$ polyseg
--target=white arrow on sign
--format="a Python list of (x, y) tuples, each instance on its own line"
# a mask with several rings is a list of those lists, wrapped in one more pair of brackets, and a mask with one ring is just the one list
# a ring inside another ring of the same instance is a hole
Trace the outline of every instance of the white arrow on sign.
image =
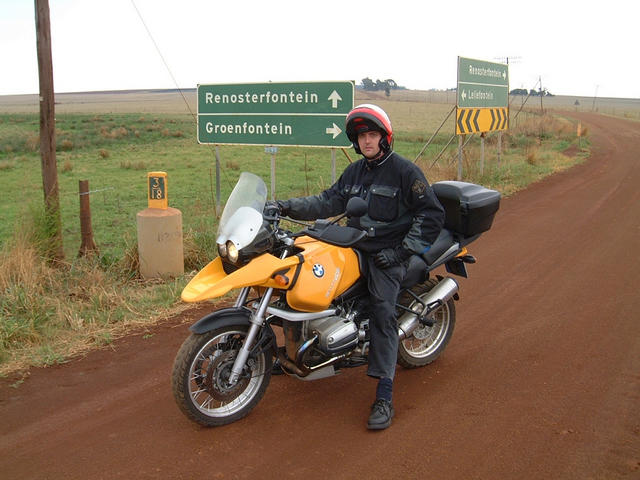
[(466, 92), (464, 89), (461, 94), (461, 97), (464, 102), (466, 99)]
[(334, 123), (333, 122), (333, 127), (326, 128), (326, 134), (333, 134), (333, 139), (334, 139), (343, 131)]
[(342, 97), (338, 94), (336, 90), (335, 89), (327, 99), (332, 101), (332, 108), (334, 108), (334, 109), (338, 108), (338, 101), (342, 101)]

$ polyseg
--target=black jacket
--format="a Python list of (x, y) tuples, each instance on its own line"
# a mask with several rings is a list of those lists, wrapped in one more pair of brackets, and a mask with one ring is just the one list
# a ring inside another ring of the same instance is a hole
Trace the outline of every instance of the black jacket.
[(394, 152), (390, 152), (384, 159), (373, 164), (363, 158), (348, 166), (335, 184), (318, 195), (290, 199), (286, 202), (288, 215), (294, 219), (309, 220), (331, 217), (345, 212), (347, 201), (353, 196), (359, 196), (368, 201), (368, 212), (363, 218), (350, 218), (347, 224), (367, 231), (369, 235), (356, 246), (365, 252), (376, 252), (384, 248), (402, 246), (410, 252), (417, 254), (424, 253), (436, 239), (444, 223), (444, 211), (419, 167)]

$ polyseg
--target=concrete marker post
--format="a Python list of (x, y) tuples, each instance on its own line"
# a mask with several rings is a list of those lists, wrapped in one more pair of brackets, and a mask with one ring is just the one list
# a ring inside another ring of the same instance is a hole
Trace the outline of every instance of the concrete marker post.
[(182, 275), (184, 271), (182, 215), (180, 210), (168, 206), (168, 181), (166, 172), (149, 172), (147, 178), (148, 208), (137, 213), (137, 226), (140, 275), (145, 279), (172, 277)]

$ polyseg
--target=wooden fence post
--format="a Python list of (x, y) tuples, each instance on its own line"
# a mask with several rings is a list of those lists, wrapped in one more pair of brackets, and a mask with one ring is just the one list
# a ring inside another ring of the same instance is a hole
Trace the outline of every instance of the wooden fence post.
[(79, 187), (80, 209), (81, 237), (82, 241), (78, 256), (79, 257), (85, 256), (89, 253), (97, 253), (98, 251), (97, 247), (94, 241), (91, 222), (91, 215), (89, 195), (89, 187), (88, 180), (79, 180)]

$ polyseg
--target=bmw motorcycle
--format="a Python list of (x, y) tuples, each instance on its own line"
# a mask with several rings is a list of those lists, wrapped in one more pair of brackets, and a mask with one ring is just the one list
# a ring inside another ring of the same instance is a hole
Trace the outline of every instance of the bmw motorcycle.
[[(262, 178), (244, 171), (230, 196), (220, 220), (217, 241), (219, 256), (200, 271), (182, 291), (182, 301), (199, 302), (221, 297), (234, 289), (239, 290), (234, 306), (213, 311), (190, 327), (191, 333), (177, 353), (172, 371), (172, 391), (178, 406), (188, 418), (204, 426), (221, 426), (243, 418), (258, 404), (269, 384), (275, 358), (284, 373), (302, 380), (315, 380), (336, 375), (341, 369), (366, 365), (369, 343), (365, 263), (356, 247), (367, 232), (339, 224), (344, 216), (363, 216), (367, 210), (367, 203), (357, 196), (349, 200), (346, 213), (332, 220), (319, 220), (312, 224), (288, 220), (305, 227), (295, 233), (283, 228), (278, 211), (264, 212), (268, 191)], [(445, 226), (427, 254), (410, 256), (407, 273), (396, 305), (399, 341), (397, 362), (405, 368), (421, 367), (435, 361), (451, 339), (456, 320), (455, 303), (458, 299), (459, 284), (450, 276), (433, 275), (432, 271), (443, 265), (450, 275), (467, 276), (466, 265), (476, 261), (466, 247), (490, 227), (499, 205), (500, 193), (474, 184), (448, 181), (434, 183), (432, 187), (446, 211)]]

